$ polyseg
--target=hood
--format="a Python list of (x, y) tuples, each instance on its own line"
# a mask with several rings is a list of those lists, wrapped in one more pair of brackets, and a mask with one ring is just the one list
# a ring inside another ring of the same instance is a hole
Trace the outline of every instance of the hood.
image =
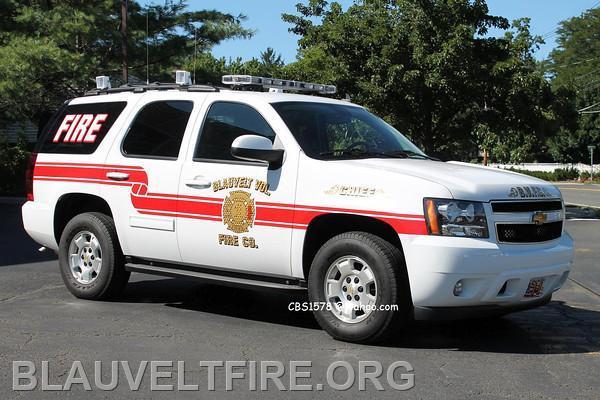
[(456, 162), (444, 162), (416, 159), (362, 159), (338, 161), (357, 167), (368, 168), (382, 172), (389, 172), (413, 176), (440, 184), (448, 189), (455, 199), (481, 201), (508, 199), (512, 200), (523, 199), (561, 198), (561, 193), (556, 187), (545, 181), (525, 175), (495, 168), (479, 166), (471, 164)]

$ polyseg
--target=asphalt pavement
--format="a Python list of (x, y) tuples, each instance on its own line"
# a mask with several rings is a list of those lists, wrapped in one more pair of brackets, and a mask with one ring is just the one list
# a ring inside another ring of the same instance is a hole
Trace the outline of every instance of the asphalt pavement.
[[(376, 346), (358, 345), (335, 341), (319, 328), (310, 312), (288, 312), (290, 301), (307, 301), (304, 296), (221, 287), (189, 281), (134, 274), (122, 298), (113, 302), (94, 302), (75, 299), (63, 286), (54, 254), (37, 252), (38, 246), (27, 237), (21, 226), (18, 204), (0, 201), (0, 399), (101, 398), (229, 398), (332, 398), (521, 399), (598, 399), (600, 386), (600, 222), (592, 220), (567, 221), (566, 229), (576, 240), (576, 258), (570, 279), (547, 306), (495, 319), (416, 325), (390, 342)], [(276, 360), (288, 365), (290, 360), (311, 361), (312, 382), (325, 382), (326, 370), (332, 362), (343, 360), (355, 366), (361, 361), (378, 361), (385, 367), (396, 361), (408, 361), (414, 368), (414, 388), (401, 393), (386, 386), (379, 393), (369, 381), (364, 392), (356, 385), (345, 391), (336, 391), (325, 385), (322, 392), (289, 391), (281, 392), (271, 385), (268, 391), (251, 391), (246, 380), (234, 381), (233, 391), (226, 391), (223, 375), (218, 375), (214, 393), (201, 386), (207, 379), (207, 369), (197, 366), (200, 360)], [(42, 392), (39, 387), (33, 392), (13, 392), (12, 363), (18, 360), (29, 360), (35, 363), (39, 380), (42, 360), (49, 363), (49, 384), (63, 384), (75, 360), (81, 362), (93, 383), (94, 361), (103, 361), (109, 370), (111, 361), (128, 361), (134, 370), (142, 360), (186, 361), (185, 380), (201, 385), (200, 392), (150, 392), (150, 383), (145, 375), (138, 392), (131, 392), (124, 378), (113, 392), (94, 391), (83, 393), (82, 385), (75, 385), (71, 392)]]
[(563, 183), (557, 184), (562, 193), (565, 203), (577, 205), (582, 205), (590, 207), (600, 208), (600, 185), (596, 184)]

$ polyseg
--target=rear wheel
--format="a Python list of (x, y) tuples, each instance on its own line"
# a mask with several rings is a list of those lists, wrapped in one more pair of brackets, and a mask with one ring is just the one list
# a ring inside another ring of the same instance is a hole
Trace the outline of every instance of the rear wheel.
[(119, 244), (113, 220), (109, 216), (99, 213), (85, 213), (76, 216), (67, 224), (61, 236), (59, 248), (59, 261), (62, 278), (70, 292), (77, 297), (85, 299), (100, 300), (109, 299), (119, 294), (129, 279), (130, 273), (124, 270), (124, 259)]
[(313, 260), (309, 276), (309, 297), (311, 302), (323, 304), (327, 307), (316, 307), (315, 316), (320, 326), (336, 339), (353, 342), (370, 343), (380, 341), (390, 336), (408, 318), (411, 307), (410, 293), (403, 255), (398, 248), (379, 237), (365, 232), (348, 232), (334, 237), (323, 245)]

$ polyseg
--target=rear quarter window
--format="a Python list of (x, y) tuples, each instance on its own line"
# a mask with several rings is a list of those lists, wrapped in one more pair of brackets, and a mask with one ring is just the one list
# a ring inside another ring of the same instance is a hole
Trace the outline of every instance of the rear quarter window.
[(126, 106), (127, 102), (105, 102), (99, 103), (68, 105), (59, 110), (56, 115), (46, 128), (38, 148), (39, 153), (91, 154), (95, 151)]
[(170, 159), (177, 159), (182, 141), (193, 107), (193, 102), (189, 101), (170, 100), (153, 102), (144, 106), (134, 119), (122, 144), (122, 152), (127, 157)]

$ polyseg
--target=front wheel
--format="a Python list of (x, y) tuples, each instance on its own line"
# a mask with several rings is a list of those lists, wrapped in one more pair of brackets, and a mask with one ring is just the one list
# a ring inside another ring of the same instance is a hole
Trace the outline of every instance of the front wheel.
[(59, 247), (59, 261), (62, 278), (69, 291), (78, 298), (94, 300), (102, 300), (109, 299), (119, 294), (126, 284), (131, 274), (124, 269), (124, 259), (119, 244), (113, 220), (109, 216), (99, 213), (85, 213), (76, 216), (67, 224), (61, 236)]
[(313, 260), (309, 276), (308, 288), (310, 301), (314, 303), (325, 304), (327, 307), (317, 307), (314, 313), (319, 325), (336, 339), (353, 342), (368, 343), (380, 341), (391, 335), (410, 315), (411, 303), (410, 292), (404, 259), (399, 249), (376, 235), (363, 232), (349, 232), (335, 236), (323, 245)]

